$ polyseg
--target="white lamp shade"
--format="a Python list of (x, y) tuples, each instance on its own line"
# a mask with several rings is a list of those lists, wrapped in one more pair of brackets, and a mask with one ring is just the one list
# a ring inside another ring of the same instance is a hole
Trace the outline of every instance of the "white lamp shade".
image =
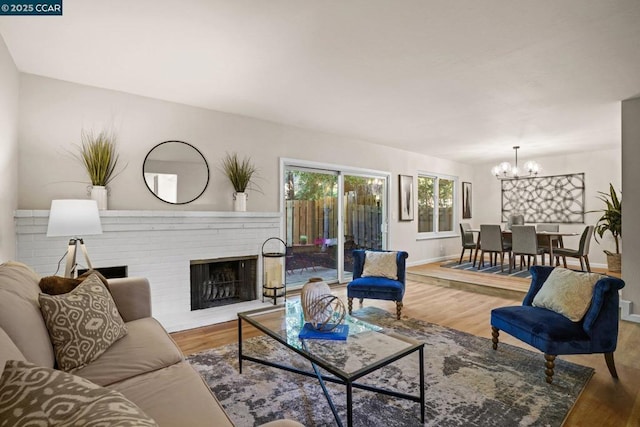
[(72, 200), (52, 200), (49, 218), (47, 233), (47, 237), (73, 236), (78, 237), (88, 235), (102, 234), (102, 230), (97, 202), (95, 200), (83, 199), (74, 199)]

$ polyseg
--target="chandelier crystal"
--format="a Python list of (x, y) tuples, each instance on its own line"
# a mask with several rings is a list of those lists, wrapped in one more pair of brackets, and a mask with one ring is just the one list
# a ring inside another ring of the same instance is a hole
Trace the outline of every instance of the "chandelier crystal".
[(525, 176), (536, 176), (540, 170), (540, 165), (533, 161), (526, 162), (522, 172), (518, 165), (518, 152), (519, 146), (514, 146), (515, 154), (515, 163), (513, 166), (508, 162), (503, 162), (492, 168), (491, 172), (497, 179), (516, 179), (520, 178), (523, 171), (528, 175)]

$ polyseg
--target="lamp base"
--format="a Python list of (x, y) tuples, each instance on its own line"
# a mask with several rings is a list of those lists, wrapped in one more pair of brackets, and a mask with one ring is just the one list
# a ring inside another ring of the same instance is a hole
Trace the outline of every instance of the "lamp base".
[(82, 238), (73, 238), (69, 240), (67, 256), (67, 260), (65, 270), (65, 276), (70, 278), (77, 277), (77, 265), (76, 261), (77, 251), (78, 246), (80, 246), (89, 270), (93, 268)]

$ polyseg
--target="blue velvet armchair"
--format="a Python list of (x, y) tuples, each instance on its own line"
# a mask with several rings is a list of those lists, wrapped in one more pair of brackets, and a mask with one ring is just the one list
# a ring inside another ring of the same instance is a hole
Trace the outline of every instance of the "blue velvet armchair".
[(551, 310), (532, 306), (534, 298), (554, 267), (534, 266), (530, 269), (532, 276), (532, 282), (521, 306), (496, 308), (491, 311), (491, 320), (493, 349), (497, 350), (499, 331), (503, 331), (536, 348), (544, 353), (546, 362), (546, 382), (552, 383), (554, 372), (554, 361), (557, 355), (604, 353), (607, 366), (613, 378), (618, 378), (613, 356), (617, 343), (619, 319), (619, 291), (625, 284), (622, 280), (606, 276), (596, 282), (590, 306), (581, 321), (575, 322)]
[(365, 250), (359, 249), (353, 251), (353, 280), (347, 285), (348, 309), (350, 315), (352, 311), (353, 298), (359, 298), (361, 305), (364, 298), (371, 299), (387, 300), (396, 302), (396, 309), (397, 319), (400, 319), (403, 302), (402, 302), (405, 290), (406, 260), (409, 254), (404, 251), (397, 251), (396, 259), (397, 271), (397, 280), (384, 277), (362, 277), (365, 261)]

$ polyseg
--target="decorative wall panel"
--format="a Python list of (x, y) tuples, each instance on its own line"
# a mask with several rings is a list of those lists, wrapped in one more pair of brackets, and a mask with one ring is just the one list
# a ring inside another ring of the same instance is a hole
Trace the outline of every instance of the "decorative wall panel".
[(524, 215), (526, 223), (584, 223), (585, 190), (584, 179), (584, 173), (531, 178), (507, 179), (501, 181), (502, 189), (502, 222), (506, 222), (512, 214), (519, 213)]

